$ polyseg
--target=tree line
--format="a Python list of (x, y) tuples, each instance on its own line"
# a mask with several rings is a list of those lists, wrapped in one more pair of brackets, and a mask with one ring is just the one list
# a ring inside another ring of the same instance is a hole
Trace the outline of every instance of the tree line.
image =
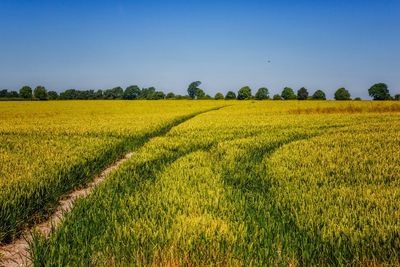
[[(259, 88), (254, 96), (250, 87), (246, 86), (239, 89), (236, 94), (234, 91), (228, 91), (225, 95), (220, 92), (216, 93), (214, 97), (206, 94), (204, 90), (200, 88), (201, 82), (197, 81), (190, 83), (187, 90), (188, 95), (178, 95), (171, 92), (166, 94), (162, 91), (157, 91), (155, 87), (141, 88), (136, 85), (128, 86), (127, 88), (117, 87), (111, 89), (101, 90), (83, 90), (69, 89), (64, 91), (59, 94), (55, 91), (47, 91), (44, 86), (38, 86), (34, 89), (28, 86), (24, 86), (18, 91), (0, 90), (0, 99), (23, 100), (102, 100), (113, 100), (117, 99), (134, 100), (149, 100), (172, 99), (195, 99), (200, 100), (204, 99), (227, 100), (247, 100), (251, 99), (260, 100), (266, 100), (271, 99), (268, 88), (264, 87)], [(326, 100), (326, 96), (325, 92), (321, 90), (316, 90), (311, 96), (307, 88), (303, 87), (296, 91), (289, 87), (285, 87), (280, 94), (276, 94), (272, 96), (272, 100)], [(385, 83), (377, 83), (367, 90), (369, 94), (374, 100), (400, 100), (400, 94), (391, 96), (388, 87)], [(334, 97), (335, 100), (352, 100), (350, 92), (343, 87), (336, 90)], [(362, 100), (357, 97), (353, 100)]]

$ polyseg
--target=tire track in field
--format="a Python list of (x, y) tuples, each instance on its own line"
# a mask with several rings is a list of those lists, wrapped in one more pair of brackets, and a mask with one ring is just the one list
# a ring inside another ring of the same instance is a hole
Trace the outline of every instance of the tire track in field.
[[(64, 196), (59, 200), (59, 204), (51, 216), (47, 220), (33, 226), (22, 233), (21, 237), (12, 241), (10, 244), (0, 246), (0, 267), (23, 266), (32, 266), (29, 248), (32, 238), (32, 233), (35, 232), (43, 235), (47, 237), (62, 221), (65, 216), (65, 214), (71, 211), (76, 200), (86, 197), (114, 171), (122, 164), (134, 156), (134, 152), (129, 152), (122, 158), (116, 161), (111, 165), (107, 167), (87, 185), (83, 188), (75, 190)], [(167, 134), (172, 128), (181, 124), (201, 114), (221, 109), (230, 105), (223, 106), (202, 111), (178, 118), (157, 130), (148, 134), (143, 138), (143, 142), (133, 150), (137, 150), (142, 147), (152, 139)]]

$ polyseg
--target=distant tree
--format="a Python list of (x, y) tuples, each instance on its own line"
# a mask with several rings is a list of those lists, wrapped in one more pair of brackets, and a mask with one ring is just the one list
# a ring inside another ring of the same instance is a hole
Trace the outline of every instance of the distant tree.
[(32, 97), (32, 91), (31, 87), (27, 86), (23, 86), (19, 91), (20, 93), (20, 97), (24, 98), (25, 99), (31, 99)]
[(59, 98), (61, 99), (68, 100), (73, 99), (77, 99), (77, 93), (75, 89), (68, 89), (64, 91), (60, 93), (60, 94)]
[(96, 99), (96, 92), (93, 90), (88, 90), (87, 93), (88, 99), (92, 99), (90, 100)]
[(174, 99), (175, 98), (175, 94), (173, 92), (169, 92), (166, 96), (166, 99)]
[(34, 90), (34, 96), (36, 99), (43, 100), (47, 100), (47, 89), (46, 91), (45, 87), (41, 86), (37, 86)]
[(197, 94), (197, 91), (200, 89), (198, 88), (201, 84), (201, 82), (199, 81), (194, 81), (196, 82), (192, 82), (188, 87), (187, 91), (189, 96), (193, 99), (195, 99)]
[(111, 89), (105, 89), (103, 92), (103, 99), (113, 99), (113, 97)]
[(78, 90), (77, 93), (78, 91), (78, 95), (79, 99), (85, 100), (92, 99), (93, 97), (92, 93), (93, 93), (92, 91), (88, 90)]
[(307, 89), (303, 87), (301, 88), (297, 91), (297, 99), (300, 100), (307, 100), (309, 94)]
[(400, 100), (400, 94), (396, 94), (394, 97), (394, 100)]
[(245, 86), (241, 88), (238, 92), (237, 99), (240, 100), (245, 100), (250, 99), (252, 95), (251, 92), (251, 88), (249, 86)]
[(225, 97), (225, 100), (232, 100), (236, 99), (236, 94), (232, 91), (228, 91)]
[(11, 91), (7, 93), (7, 97), (10, 98), (19, 98), (20, 97), (18, 92), (14, 91)]
[(160, 100), (165, 99), (165, 93), (161, 91), (156, 91), (153, 95), (152, 99), (155, 100)]
[(76, 99), (82, 100), (86, 100), (88, 97), (87, 92), (85, 91), (78, 90), (74, 91), (76, 92)]
[(48, 97), (50, 100), (54, 100), (58, 99), (58, 93), (54, 91), (49, 91), (48, 93)]
[(126, 88), (123, 94), (123, 99), (130, 100), (134, 100), (139, 98), (141, 91), (139, 87), (135, 85), (133, 85)]
[(94, 94), (94, 99), (99, 99), (97, 100), (103, 99), (103, 91), (101, 90), (97, 90)]
[(123, 97), (124, 90), (120, 87), (116, 87), (112, 89), (113, 95), (114, 95), (114, 99), (122, 99)]
[(374, 100), (390, 100), (391, 98), (388, 88), (388, 86), (384, 83), (378, 83), (376, 84), (375, 84), (368, 90), (369, 94), (373, 99)]
[(276, 93), (273, 97), (273, 100), (282, 100), (282, 99), (281, 95), (277, 94)]
[(141, 95), (140, 93), (139, 99), (143, 99), (150, 100), (154, 99), (155, 91), (156, 93), (156, 88), (152, 87), (148, 87), (150, 88), (143, 88), (141, 91)]
[(217, 100), (223, 100), (224, 99), (224, 95), (222, 93), (218, 92), (217, 94), (216, 92), (214, 99)]
[(318, 90), (313, 94), (312, 99), (319, 100), (326, 100), (326, 96), (324, 92), (322, 90)]
[[(62, 92), (61, 92), (57, 98), (57, 99), (72, 100), (80, 100), (101, 99), (117, 99), (114, 97), (118, 97), (118, 90), (111, 89), (105, 90), (104, 97), (103, 96), (103, 91), (101, 90), (93, 91), (95, 90), (84, 90), (68, 89)], [(54, 94), (57, 92), (52, 92), (52, 96), (50, 96), (50, 91), (48, 94), (50, 99), (52, 99), (57, 96)]]
[(205, 92), (201, 89), (199, 88), (197, 88), (195, 96), (196, 96), (196, 99), (204, 99), (206, 96)]
[(269, 92), (267, 88), (263, 87), (261, 87), (261, 89), (260, 87), (255, 95), (255, 99), (260, 100), (264, 100), (269, 99)]
[(355, 101), (359, 101), (363, 100), (359, 97), (354, 98)]
[(124, 90), (120, 87), (113, 87), (115, 88), (105, 90), (103, 93), (104, 99), (121, 99), (123, 98)]
[(8, 90), (6, 89), (2, 89), (0, 92), (0, 98), (6, 98), (8, 94)]
[(292, 88), (288, 87), (285, 87), (282, 92), (281, 95), (281, 97), (285, 100), (292, 100), (297, 99), (297, 97)]
[(87, 100), (91, 99), (94, 99), (95, 97), (94, 93), (95, 94), (94, 90), (82, 90), (84, 91), (79, 91), (80, 98), (83, 99)]
[(339, 88), (335, 93), (334, 96), (335, 100), (351, 100), (351, 96), (349, 92), (349, 91), (342, 87), (343, 88)]
[(77, 90), (73, 90), (75, 91), (75, 99), (81, 100), (85, 100), (88, 99), (88, 95), (86, 91)]

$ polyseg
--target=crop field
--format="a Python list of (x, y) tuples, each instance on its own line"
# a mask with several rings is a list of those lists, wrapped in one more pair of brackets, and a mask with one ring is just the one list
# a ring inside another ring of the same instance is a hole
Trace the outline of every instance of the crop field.
[(26, 103), (18, 102), (0, 103), (0, 185), (2, 189), (0, 193), (0, 242), (6, 242), (16, 236), (23, 227), (44, 217), (51, 212), (59, 197), (64, 193), (87, 182), (104, 167), (110, 164), (124, 153), (140, 145), (153, 135), (158, 134), (187, 116), (218, 106), (215, 102), (206, 102), (199, 106), (187, 101), (182, 103), (178, 106), (171, 102), (156, 103), (152, 102), (146, 103), (140, 102), (133, 105), (125, 102), (89, 101), (85, 102), (74, 101), (68, 102)]
[(86, 101), (22, 103), (10, 102), (0, 103), (0, 179), (0, 241), (6, 243), (17, 237), (22, 229), (47, 217), (64, 193), (84, 185), (103, 169), (128, 151), (133, 151), (133, 156), (114, 171), (88, 196), (79, 200), (48, 237), (36, 233), (30, 245), (31, 261), (36, 266), (274, 266), (400, 265), (400, 104), (395, 102), (349, 101), (172, 101)]

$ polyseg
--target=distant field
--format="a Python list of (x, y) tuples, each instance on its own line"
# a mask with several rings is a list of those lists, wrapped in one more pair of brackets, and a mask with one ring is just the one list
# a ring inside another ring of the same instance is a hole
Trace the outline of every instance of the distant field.
[(225, 266), (326, 265), (353, 265), (400, 264), (400, 106), (399, 102), (344, 101), (99, 101), (28, 103), (0, 102), (1, 174), (0, 238), (5, 242), (16, 235), (23, 225), (30, 223), (41, 213), (45, 214), (62, 194), (89, 181), (93, 175), (127, 151), (133, 151), (135, 155), (115, 171), (87, 198), (79, 200), (60, 226), (47, 238), (36, 236), (31, 247), (34, 264), (38, 266), (112, 266), (116, 265), (175, 266), (221, 265)]

